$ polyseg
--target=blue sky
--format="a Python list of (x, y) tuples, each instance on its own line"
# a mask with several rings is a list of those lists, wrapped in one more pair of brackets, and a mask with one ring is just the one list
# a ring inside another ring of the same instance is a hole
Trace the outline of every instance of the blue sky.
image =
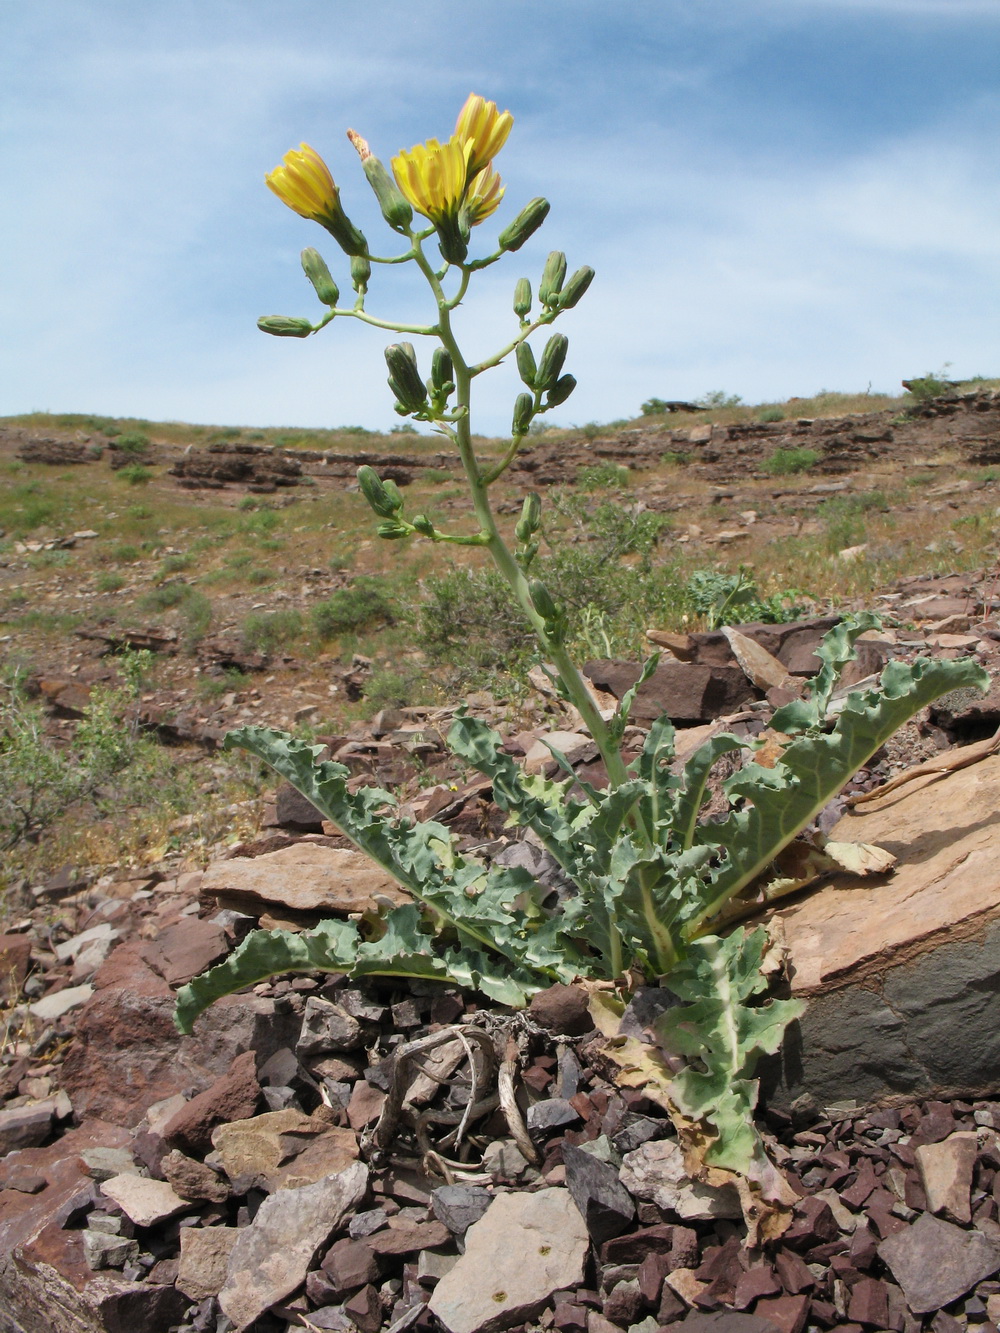
[[(385, 381), (382, 334), (343, 320), (309, 341), (270, 339), (255, 328), (257, 315), (320, 313), (297, 262), (301, 247), (316, 244), (346, 287), (346, 268), (331, 237), (283, 207), (263, 185), (263, 175), (303, 139), (324, 154), (372, 248), (391, 244), (343, 131), (354, 126), (384, 159), (428, 136), (447, 137), (466, 94), (474, 89), (514, 112), (515, 128), (497, 163), (509, 188), (491, 232), (536, 193), (552, 200), (550, 220), (524, 249), (481, 276), (460, 313), (469, 351), (484, 355), (511, 336), (510, 294), (518, 276), (537, 278), (549, 248), (598, 270), (590, 294), (562, 323), (580, 388), (555, 417), (561, 425), (631, 416), (648, 396), (691, 398), (719, 388), (753, 402), (821, 390), (894, 390), (901, 378), (952, 364), (954, 375), (1000, 374), (1000, 0), (572, 0), (370, 1), (304, 0), (0, 0), (0, 132), (6, 189), (0, 202), (0, 412), (78, 411), (224, 424), (387, 427), (396, 421)], [(368, 309), (417, 321), (428, 312), (419, 286), (400, 270), (377, 270)], [(506, 367), (481, 379), (476, 428), (489, 434), (506, 429), (517, 377)]]

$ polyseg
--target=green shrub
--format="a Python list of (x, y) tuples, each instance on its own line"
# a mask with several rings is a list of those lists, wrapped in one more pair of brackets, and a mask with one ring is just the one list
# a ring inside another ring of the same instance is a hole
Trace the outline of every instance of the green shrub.
[(151, 469), (140, 463), (133, 463), (121, 468), (115, 474), (130, 485), (146, 485), (155, 475)]
[(620, 488), (628, 485), (631, 477), (630, 471), (626, 466), (609, 462), (601, 464), (581, 467), (577, 475), (577, 487), (581, 490), (589, 492), (604, 489)]
[(126, 578), (116, 571), (103, 571), (96, 578), (96, 588), (99, 593), (108, 593), (115, 592), (125, 586)]
[(379, 579), (367, 577), (357, 579), (350, 587), (336, 591), (328, 599), (312, 608), (311, 618), (314, 629), (320, 639), (325, 640), (347, 633), (355, 633), (378, 623), (384, 623), (393, 621), (394, 602), (386, 595)]
[(141, 559), (142, 552), (138, 546), (128, 543), (119, 543), (111, 548), (110, 557), (116, 563), (134, 563)]
[(298, 636), (302, 630), (302, 618), (299, 612), (293, 608), (264, 613), (252, 613), (245, 618), (240, 627), (240, 641), (245, 651), (270, 654)]
[(191, 567), (194, 562), (192, 556), (188, 554), (166, 556), (157, 575), (157, 579), (165, 579), (172, 575), (183, 571)]
[(190, 585), (182, 581), (162, 584), (141, 597), (137, 603), (140, 610), (152, 612), (160, 612), (180, 606), (186, 599), (192, 595), (193, 590)]
[(741, 405), (743, 400), (740, 395), (728, 394), (722, 390), (714, 390), (708, 392), (695, 401), (701, 409), (723, 409), (736, 407)]
[(778, 448), (760, 464), (761, 471), (767, 475), (774, 476), (792, 475), (807, 471), (818, 462), (821, 455), (818, 451), (807, 447)]
[(774, 423), (779, 422), (785, 419), (785, 413), (779, 406), (769, 406), (761, 409), (758, 413), (757, 418), (760, 423)]
[(137, 432), (120, 434), (115, 441), (115, 451), (139, 458), (145, 456), (150, 446), (150, 440), (147, 435)]
[(670, 450), (661, 454), (660, 461), (662, 465), (683, 466), (689, 465), (692, 455), (689, 451), (675, 450)]
[(743, 566), (736, 573), (713, 570), (696, 570), (687, 580), (686, 593), (691, 611), (704, 620), (708, 629), (713, 630), (721, 626), (756, 622), (771, 623), (785, 623), (799, 619), (807, 608), (795, 600), (809, 595), (795, 589), (761, 598), (753, 575)]
[(661, 415), (667, 413), (667, 401), (657, 397), (653, 397), (641, 404), (641, 412), (643, 416), (654, 415)]

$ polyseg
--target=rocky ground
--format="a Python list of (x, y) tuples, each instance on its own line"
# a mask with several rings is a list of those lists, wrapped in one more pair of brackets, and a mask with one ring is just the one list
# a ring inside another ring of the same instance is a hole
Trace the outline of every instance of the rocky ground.
[[(745, 905), (780, 921), (788, 943), (790, 989), (810, 1000), (800, 1053), (766, 1072), (762, 1130), (799, 1201), (780, 1240), (751, 1249), (736, 1195), (689, 1180), (666, 1112), (642, 1084), (631, 1087), (608, 1052), (621, 1037), (642, 1041), (656, 1010), (656, 991), (640, 991), (615, 1037), (596, 1026), (583, 990), (555, 987), (518, 1015), (440, 986), (353, 985), (337, 974), (273, 979), (217, 1004), (182, 1038), (171, 1023), (174, 990), (228, 953), (255, 925), (301, 929), (395, 893), (291, 787), (273, 790), (260, 827), (194, 861), (181, 850), (113, 869), (75, 865), (10, 886), (0, 938), (0, 989), (6, 1033), (0, 1064), (0, 1333), (149, 1333), (307, 1330), (616, 1333), (674, 1328), (796, 1333), (807, 1329), (989, 1331), (1000, 1326), (1000, 1078), (995, 817), (1000, 761), (989, 742), (1000, 726), (1000, 686), (984, 700), (951, 696), (918, 717), (863, 772), (820, 822), (890, 849), (899, 865), (873, 885), (842, 876), (787, 906)], [(593, 460), (625, 461), (639, 472), (668, 446), (698, 450), (692, 478), (728, 481), (688, 541), (718, 546), (759, 540), (761, 479), (753, 468), (770, 448), (812, 444), (838, 480), (796, 485), (798, 503), (859, 482), (859, 460), (932, 466), (946, 448), (981, 463), (1000, 447), (1000, 406), (982, 393), (929, 409), (922, 426), (867, 419), (667, 431), (666, 426), (553, 454), (543, 442), (523, 462), (537, 485)], [(829, 618), (806, 623), (654, 637), (665, 657), (637, 698), (631, 742), (667, 707), (688, 746), (721, 726), (754, 737), (817, 664), (812, 651)], [(522, 858), (542, 881), (552, 869), (532, 844), (513, 840), (485, 782), (457, 770), (441, 742), (453, 709), (408, 708), (319, 737), (355, 777), (398, 790), (407, 814), (433, 816), (486, 857)], [(908, 575), (879, 592), (888, 627), (866, 637), (852, 677), (857, 684), (894, 657), (971, 656), (1000, 677), (995, 569)], [(316, 661), (298, 673), (226, 655), (242, 651), (222, 634), (201, 645), (203, 667), (239, 665), (259, 683), (208, 709), (178, 682), (141, 702), (143, 725), (206, 754), (237, 721), (292, 722), (319, 685), (362, 696), (371, 662)], [(548, 736), (591, 782), (603, 777), (592, 746), (538, 675), (537, 694), (516, 723), (486, 695), (469, 701), (531, 769), (549, 767)], [(177, 483), (270, 494), (339, 463), (222, 449), (167, 459)], [(51, 642), (36, 684), (56, 727), (72, 727), (121, 630), (94, 624), (65, 644)], [(636, 678), (635, 664), (594, 660), (586, 670), (601, 703), (613, 703)], [(82, 530), (10, 552), (4, 575), (24, 579), (26, 558), (58, 541), (97, 542)], [(993, 481), (958, 488), (938, 471), (932, 505), (963, 504)], [(155, 625), (128, 630), (128, 641), (172, 657), (169, 633)], [(677, 486), (651, 479), (646, 503), (684, 508)], [(889, 797), (848, 807), (902, 773), (912, 778)], [(392, 466), (417, 470), (428, 458), (398, 454)], [(51, 601), (74, 597), (69, 578)]]

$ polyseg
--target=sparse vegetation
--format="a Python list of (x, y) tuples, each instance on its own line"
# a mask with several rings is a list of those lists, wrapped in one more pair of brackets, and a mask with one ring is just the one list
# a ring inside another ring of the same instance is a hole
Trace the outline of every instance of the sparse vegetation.
[(806, 447), (795, 447), (791, 448), (779, 448), (761, 463), (761, 471), (770, 476), (783, 476), (792, 475), (807, 471), (817, 463), (821, 455), (816, 450)]
[(382, 581), (371, 578), (359, 578), (348, 588), (338, 590), (327, 599), (313, 608), (310, 616), (313, 627), (320, 640), (327, 640), (343, 634), (356, 633), (377, 624), (391, 622), (394, 617), (392, 600), (387, 594)]

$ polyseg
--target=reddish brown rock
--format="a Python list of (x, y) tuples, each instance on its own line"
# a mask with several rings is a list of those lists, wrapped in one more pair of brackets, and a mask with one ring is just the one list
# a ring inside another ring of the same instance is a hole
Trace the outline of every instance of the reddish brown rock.
[(262, 1091), (256, 1076), (256, 1057), (253, 1051), (247, 1051), (234, 1060), (230, 1071), (189, 1102), (164, 1126), (163, 1137), (187, 1153), (204, 1153), (210, 1149), (212, 1131), (216, 1126), (233, 1121), (248, 1119), (254, 1115)]
[(10, 1002), (18, 996), (28, 973), (32, 941), (28, 935), (14, 934), (0, 934), (0, 1002)]
[(555, 984), (533, 996), (529, 1006), (529, 1012), (536, 1022), (548, 1031), (563, 1035), (578, 1036), (594, 1030), (594, 1023), (589, 1011), (588, 994), (579, 986)]
[(187, 916), (180, 922), (164, 931), (153, 941), (144, 947), (143, 956), (146, 962), (173, 987), (183, 985), (221, 959), (228, 952), (228, 943), (222, 927), (209, 921)]

